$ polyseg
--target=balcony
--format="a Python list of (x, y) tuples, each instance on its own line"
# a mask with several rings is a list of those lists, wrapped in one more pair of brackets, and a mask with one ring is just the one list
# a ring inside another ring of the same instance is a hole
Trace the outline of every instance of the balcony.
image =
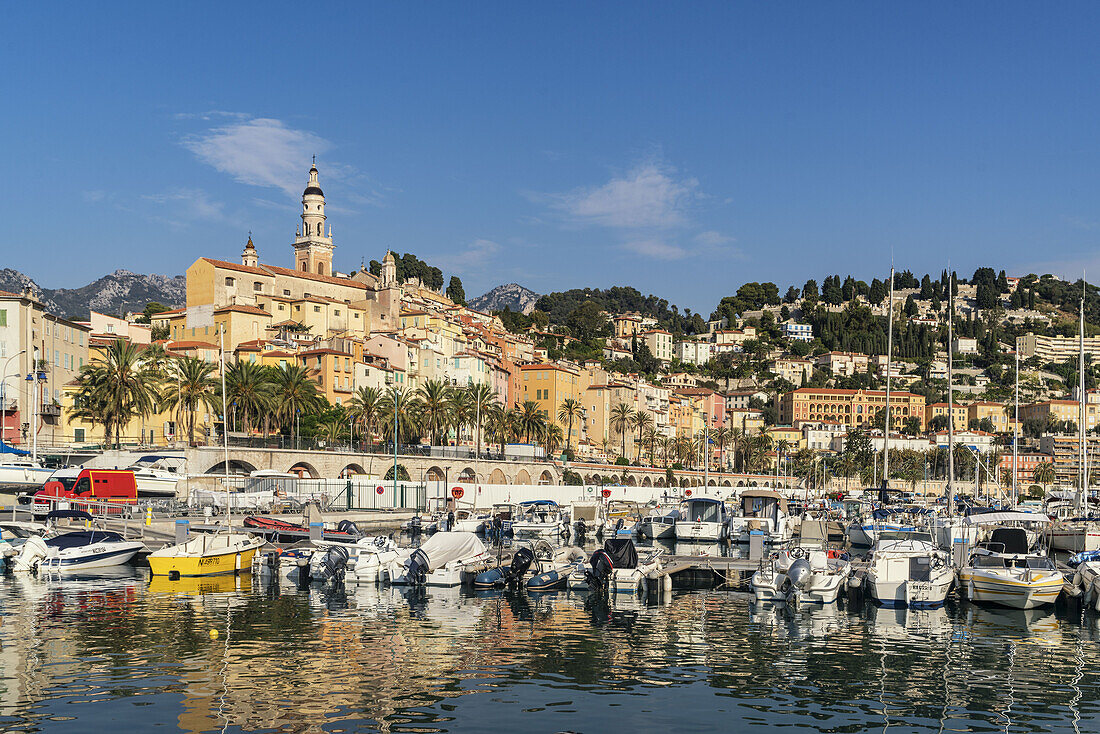
[(61, 413), (61, 406), (53, 404), (49, 404), (47, 405), (42, 405), (40, 409), (40, 415), (46, 417), (60, 417)]

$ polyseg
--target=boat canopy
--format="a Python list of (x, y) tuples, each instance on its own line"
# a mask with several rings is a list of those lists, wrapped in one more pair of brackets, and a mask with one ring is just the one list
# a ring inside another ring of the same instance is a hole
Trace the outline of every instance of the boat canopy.
[(0, 454), (11, 454), (19, 456), (29, 456), (31, 452), (15, 448), (0, 440)]
[(85, 511), (68, 509), (52, 510), (46, 516), (46, 520), (57, 519), (69, 519), (92, 520), (94, 519), (92, 515)]
[(428, 573), (432, 572), (453, 561), (467, 559), (474, 557), (485, 552), (486, 548), (476, 534), (468, 532), (444, 532), (435, 534), (423, 543), (418, 550), (428, 561)]
[(1023, 528), (1014, 527), (994, 528), (989, 541), (984, 545), (1000, 545), (1004, 549), (1000, 552), (1007, 554), (1027, 554), (1029, 549), (1027, 534)]
[(538, 505), (549, 505), (554, 507), (558, 507), (558, 503), (554, 501), (550, 500), (532, 500), (528, 501), (524, 501), (517, 504), (522, 507), (526, 507)]
[(1004, 512), (990, 512), (974, 515), (970, 515), (965, 518), (966, 523), (970, 525), (985, 524), (1002, 524), (1015, 522), (1050, 523), (1050, 516), (1040, 513), (1016, 512), (1006, 511)]
[(772, 500), (778, 503), (780, 509), (786, 514), (788, 510), (786, 498), (780, 493), (774, 490), (766, 489), (753, 488), (741, 492), (740, 497), (743, 507), (745, 507), (745, 499), (752, 499)]

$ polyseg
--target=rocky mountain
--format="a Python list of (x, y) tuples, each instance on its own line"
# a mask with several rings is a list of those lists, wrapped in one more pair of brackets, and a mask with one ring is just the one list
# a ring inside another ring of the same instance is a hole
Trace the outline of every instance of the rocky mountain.
[(540, 296), (529, 289), (514, 283), (497, 286), (479, 297), (467, 301), (471, 308), (484, 312), (503, 310), (506, 306), (512, 311), (519, 311), (525, 314), (530, 314)]
[(116, 315), (124, 315), (130, 311), (142, 311), (150, 301), (156, 301), (174, 308), (186, 305), (186, 280), (184, 276), (169, 276), (154, 274), (143, 275), (120, 269), (79, 288), (71, 289), (54, 289), (42, 287), (31, 278), (13, 269), (0, 269), (0, 290), (18, 293), (30, 288), (52, 313), (76, 320), (88, 320), (90, 310)]

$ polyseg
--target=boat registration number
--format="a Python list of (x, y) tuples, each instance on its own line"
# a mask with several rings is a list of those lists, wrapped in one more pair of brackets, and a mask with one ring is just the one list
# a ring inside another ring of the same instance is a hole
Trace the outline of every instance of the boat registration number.
[(922, 581), (909, 581), (906, 588), (907, 592), (907, 597), (910, 602), (922, 602), (931, 600), (933, 593), (933, 586), (930, 582)]

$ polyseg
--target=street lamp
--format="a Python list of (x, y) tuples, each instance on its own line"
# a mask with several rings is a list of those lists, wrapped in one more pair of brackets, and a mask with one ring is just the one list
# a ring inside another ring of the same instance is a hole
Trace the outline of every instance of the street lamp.
[(25, 378), (26, 381), (32, 383), (32, 419), (31, 423), (32, 443), (32, 460), (37, 464), (37, 445), (39, 402), (41, 398), (40, 385), (48, 379), (45, 372), (37, 369), (37, 365), (33, 365), (32, 370)]

